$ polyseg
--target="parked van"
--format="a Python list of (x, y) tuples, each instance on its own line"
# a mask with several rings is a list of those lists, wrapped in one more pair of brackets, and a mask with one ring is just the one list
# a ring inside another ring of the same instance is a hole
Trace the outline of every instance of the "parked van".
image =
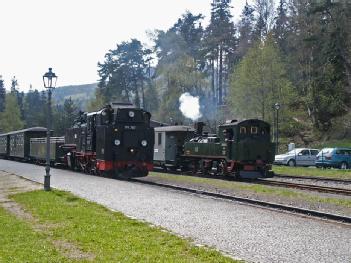
[(322, 167), (330, 167), (343, 169), (347, 169), (351, 168), (351, 148), (345, 148), (337, 147), (335, 148), (325, 148), (321, 150), (316, 159), (315, 165), (317, 168)]

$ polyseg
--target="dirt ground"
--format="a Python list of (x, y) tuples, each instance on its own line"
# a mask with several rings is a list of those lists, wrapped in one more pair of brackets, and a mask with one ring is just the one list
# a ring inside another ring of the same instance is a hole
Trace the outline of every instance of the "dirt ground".
[(18, 176), (14, 174), (9, 173), (5, 171), (0, 170), (0, 203), (3, 207), (5, 203), (12, 202), (8, 197), (8, 196), (12, 194), (30, 191), (37, 190), (42, 188), (42, 185), (25, 179)]

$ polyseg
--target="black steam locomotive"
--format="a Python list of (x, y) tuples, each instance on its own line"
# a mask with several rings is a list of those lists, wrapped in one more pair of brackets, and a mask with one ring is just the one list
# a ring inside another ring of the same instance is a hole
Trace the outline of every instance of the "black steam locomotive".
[[(87, 173), (102, 175), (112, 175), (125, 178), (145, 176), (153, 169), (153, 160), (154, 130), (150, 124), (151, 114), (130, 104), (113, 103), (96, 112), (86, 113), (82, 113), (73, 127), (66, 130), (65, 137), (54, 137), (50, 138), (51, 149), (50, 158), (52, 163), (64, 165), (74, 170), (78, 170)], [(32, 128), (0, 135), (0, 155), (5, 158), (27, 160), (37, 162), (44, 162), (46, 154), (46, 129), (39, 127)], [(16, 154), (19, 150), (20, 154)]]
[(77, 168), (87, 173), (108, 174), (113, 174), (120, 177), (131, 177), (146, 176), (153, 167), (152, 161), (153, 157), (154, 132), (150, 124), (151, 114), (130, 104), (114, 103), (97, 112), (88, 113), (81, 117), (74, 127), (67, 130), (65, 138), (65, 144), (61, 147), (70, 151), (65, 155), (67, 165), (73, 169)]

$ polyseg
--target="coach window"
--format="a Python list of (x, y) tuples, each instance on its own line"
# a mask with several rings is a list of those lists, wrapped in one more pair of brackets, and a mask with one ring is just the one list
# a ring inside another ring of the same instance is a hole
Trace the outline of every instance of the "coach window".
[(251, 129), (251, 134), (257, 134), (258, 132), (258, 128), (256, 126), (252, 126)]
[(161, 145), (162, 143), (162, 133), (158, 133), (158, 145)]
[(240, 127), (240, 134), (246, 134), (246, 127)]
[(146, 123), (149, 127), (150, 123), (151, 115), (149, 112), (145, 112), (143, 113), (145, 125)]
[(223, 133), (226, 140), (233, 140), (233, 130), (229, 128), (225, 129), (224, 129)]

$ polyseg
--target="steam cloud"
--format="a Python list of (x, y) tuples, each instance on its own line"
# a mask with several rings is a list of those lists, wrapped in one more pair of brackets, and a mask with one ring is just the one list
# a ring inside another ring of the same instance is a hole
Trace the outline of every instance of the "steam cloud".
[(185, 117), (192, 119), (194, 121), (200, 118), (202, 115), (200, 111), (199, 97), (195, 97), (186, 92), (181, 95), (179, 99), (180, 105), (179, 109)]

